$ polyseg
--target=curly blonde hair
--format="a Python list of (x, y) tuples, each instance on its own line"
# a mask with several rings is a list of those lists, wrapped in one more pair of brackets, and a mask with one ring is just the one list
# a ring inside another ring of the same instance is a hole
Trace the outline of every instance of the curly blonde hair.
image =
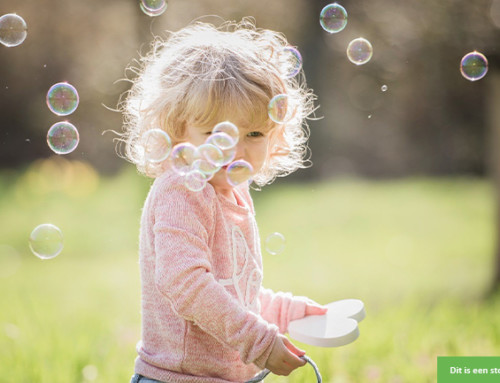
[[(125, 145), (124, 157), (136, 165), (139, 171), (150, 177), (156, 177), (164, 171), (169, 162), (153, 163), (146, 161), (143, 149), (140, 144), (141, 137), (150, 129), (161, 129), (168, 134), (174, 145), (184, 140), (187, 126), (212, 127), (219, 122), (228, 120), (245, 129), (268, 129), (271, 135), (269, 153), (263, 168), (252, 178), (260, 186), (270, 183), (277, 177), (286, 175), (306, 165), (308, 130), (305, 120), (314, 110), (315, 95), (306, 86), (303, 74), (289, 78), (288, 74), (292, 69), (293, 61), (285, 35), (269, 30), (256, 28), (253, 19), (245, 18), (240, 22), (226, 22), (218, 27), (197, 21), (176, 32), (169, 32), (166, 39), (157, 38), (153, 41), (150, 53), (140, 59), (138, 67), (129, 66), (130, 70), (137, 75), (132, 81), (132, 86), (120, 103), (119, 107), (124, 116), (123, 132), (120, 139)], [(268, 106), (271, 99), (278, 94), (285, 94), (296, 109), (291, 121), (281, 124), (274, 123), (268, 116)]]

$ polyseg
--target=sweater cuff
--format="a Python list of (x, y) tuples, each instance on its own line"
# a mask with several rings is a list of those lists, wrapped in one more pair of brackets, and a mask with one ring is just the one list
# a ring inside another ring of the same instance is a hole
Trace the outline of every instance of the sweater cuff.
[(278, 332), (278, 328), (274, 326), (273, 325), (272, 331), (273, 329), (272, 340), (269, 345), (259, 357), (253, 361), (253, 365), (254, 364), (261, 369), (264, 369), (266, 365), (271, 352), (276, 341)]

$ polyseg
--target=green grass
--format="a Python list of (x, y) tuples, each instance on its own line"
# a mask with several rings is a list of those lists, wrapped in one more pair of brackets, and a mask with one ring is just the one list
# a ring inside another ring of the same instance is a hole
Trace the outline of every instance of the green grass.
[[(351, 345), (334, 349), (322, 349), (298, 343), (318, 364), (325, 382), (342, 383), (374, 382), (395, 383), (435, 382), (437, 355), (500, 355), (500, 298), (482, 298), (491, 281), (494, 246), (494, 200), (490, 183), (475, 179), (421, 179), (390, 181), (339, 180), (326, 183), (294, 185), (279, 183), (254, 194), (263, 245), (267, 234), (278, 231), (286, 237), (286, 246), (282, 254), (272, 255), (263, 251), (265, 267), (264, 285), (310, 297), (322, 303), (345, 298), (360, 298), (366, 303), (367, 318), (360, 324), (361, 337)], [(127, 382), (133, 370), (136, 343), (140, 336), (139, 289), (137, 250), (140, 211), (150, 183), (129, 168), (115, 178), (100, 178), (88, 167), (58, 159), (36, 163), (25, 172), (0, 174), (0, 346), (0, 383), (72, 383), (83, 382), (110, 383)], [(63, 253), (51, 260), (40, 260), (30, 253), (26, 240), (34, 226), (48, 221), (60, 227), (65, 237)], [(270, 376), (268, 382), (314, 382), (314, 374), (309, 366), (284, 377)]]

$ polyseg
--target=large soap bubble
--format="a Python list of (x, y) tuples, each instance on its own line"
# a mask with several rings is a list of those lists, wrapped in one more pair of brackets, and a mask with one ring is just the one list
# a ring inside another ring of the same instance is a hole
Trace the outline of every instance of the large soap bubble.
[(17, 46), (23, 43), (27, 36), (27, 26), (25, 20), (21, 17), (16, 14), (10, 13), (11, 14), (6, 14), (0, 17), (0, 43), (8, 47), (12, 47)]
[(59, 116), (65, 116), (70, 114), (74, 112), (78, 106), (79, 102), (79, 96), (76, 88), (72, 85), (66, 82), (62, 82), (53, 85), (49, 90), (47, 94), (46, 99), (47, 105), (50, 111)]
[(63, 236), (61, 230), (53, 224), (46, 223), (38, 226), (31, 233), (29, 240), (29, 246), (34, 255), (42, 259), (50, 259), (59, 255), (63, 248)]
[(346, 27), (347, 23), (347, 12), (344, 7), (337, 3), (333, 3), (328, 5), (323, 8), (320, 14), (320, 24), (324, 30), (330, 33), (337, 33), (341, 31)]
[(476, 81), (482, 79), (486, 74), (488, 70), (488, 61), (486, 57), (480, 52), (475, 51), (467, 54), (462, 58), (460, 66), (460, 70), (463, 77), (470, 81)]
[(371, 58), (373, 54), (373, 49), (371, 43), (367, 40), (361, 37), (351, 41), (348, 46), (347, 51), (347, 55), (349, 60), (353, 63), (357, 65), (362, 65), (368, 62)]

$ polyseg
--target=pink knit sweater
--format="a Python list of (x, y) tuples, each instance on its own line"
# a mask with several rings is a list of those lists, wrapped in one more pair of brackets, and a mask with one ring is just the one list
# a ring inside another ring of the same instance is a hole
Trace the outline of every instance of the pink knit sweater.
[(137, 347), (138, 355), (135, 366), (135, 372), (165, 382), (184, 382), (217, 383), (248, 380), (265, 366), (278, 332), (286, 333), (289, 320), (305, 316), (305, 297), (294, 297), (288, 293), (275, 293), (261, 286), (263, 274), (259, 238), (252, 201), (247, 185), (234, 188), (237, 204), (216, 193), (210, 183), (200, 192), (189, 191), (183, 184), (181, 177), (171, 172), (167, 172), (153, 182), (142, 213), (140, 240), (140, 266), (142, 289), (142, 338)]

